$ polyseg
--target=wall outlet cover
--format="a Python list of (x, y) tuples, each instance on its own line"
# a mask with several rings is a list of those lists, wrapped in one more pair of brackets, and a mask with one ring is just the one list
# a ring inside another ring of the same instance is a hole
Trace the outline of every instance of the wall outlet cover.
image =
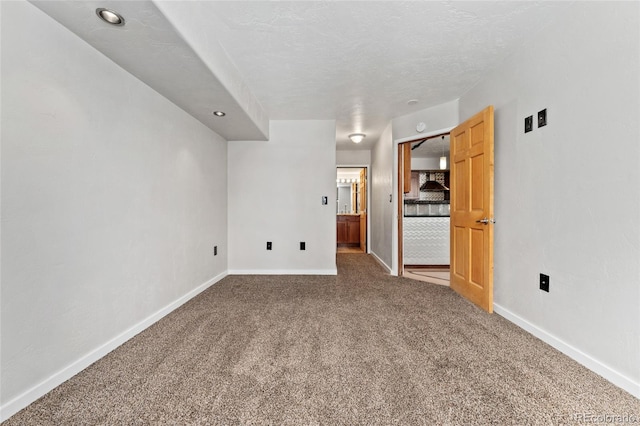
[(540, 276), (540, 281), (539, 288), (544, 291), (549, 292), (550, 277), (547, 275), (541, 273)]
[(272, 250), (272, 242), (267, 242), (266, 245), (266, 249), (268, 250)]
[(304, 242), (300, 242), (300, 250), (306, 250), (306, 243)]

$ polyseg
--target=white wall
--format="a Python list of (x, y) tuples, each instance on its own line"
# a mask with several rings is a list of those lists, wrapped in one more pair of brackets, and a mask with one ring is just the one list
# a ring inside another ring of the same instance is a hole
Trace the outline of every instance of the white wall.
[(371, 150), (337, 150), (336, 153), (336, 163), (338, 167), (343, 166), (362, 166), (371, 164)]
[[(495, 297), (496, 311), (518, 323), (616, 383), (640, 397), (640, 143), (640, 60), (639, 3), (576, 2), (553, 24), (540, 33), (460, 100), (460, 115), (463, 120), (491, 103), (495, 106)], [(544, 108), (548, 108), (548, 126), (523, 134), (524, 118)], [(538, 290), (539, 273), (550, 274), (550, 293)]]
[[(413, 157), (411, 159), (411, 170), (440, 170), (440, 157), (417, 158)], [(449, 168), (449, 158), (447, 155), (447, 168)]]
[(371, 152), (372, 163), (370, 177), (370, 185), (371, 191), (369, 216), (370, 226), (370, 252), (375, 256), (391, 270), (392, 264), (392, 229), (394, 216), (393, 205), (389, 198), (393, 191), (393, 143), (391, 127), (391, 123), (389, 123), (374, 146)]
[(392, 120), (392, 131), (394, 140), (409, 137), (418, 134), (416, 127), (418, 123), (423, 122), (427, 125), (423, 133), (428, 133), (437, 130), (457, 125), (458, 111), (458, 99), (435, 106), (423, 109), (410, 114), (397, 117)]
[[(237, 141), (229, 144), (228, 161), (229, 273), (300, 273), (335, 274), (336, 232), (335, 201), (336, 192), (335, 121), (330, 120), (312, 121), (271, 121), (269, 141)], [(266, 241), (273, 242), (273, 250), (266, 251)], [(299, 250), (300, 241), (306, 242), (306, 251)], [(322, 196), (328, 196), (328, 205), (321, 205)]]
[[(30, 4), (23, 2), (3, 2), (2, 7), (1, 227), (1, 400), (3, 417), (7, 417), (60, 383), (195, 293), (223, 276), (226, 270), (227, 209), (226, 142)], [(219, 245), (220, 255), (213, 257), (212, 245)]]

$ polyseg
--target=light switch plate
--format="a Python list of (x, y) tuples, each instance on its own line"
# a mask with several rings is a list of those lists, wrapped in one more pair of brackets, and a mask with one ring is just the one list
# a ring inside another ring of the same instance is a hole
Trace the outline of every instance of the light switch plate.
[(526, 117), (524, 123), (524, 132), (527, 133), (533, 130), (533, 115)]
[(546, 126), (547, 122), (547, 112), (546, 108), (538, 112), (538, 128), (545, 126)]

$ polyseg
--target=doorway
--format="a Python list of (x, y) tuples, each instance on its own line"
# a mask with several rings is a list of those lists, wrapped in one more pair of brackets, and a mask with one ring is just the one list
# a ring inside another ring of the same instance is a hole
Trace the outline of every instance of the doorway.
[(367, 174), (367, 167), (338, 167), (336, 177), (336, 227), (337, 243), (336, 248), (338, 253), (367, 253)]
[(449, 286), (450, 230), (449, 216), (450, 208), (449, 137), (447, 133), (434, 135), (401, 144), (399, 150), (402, 174), (402, 191), (399, 190), (399, 209), (398, 216), (402, 231), (399, 240), (402, 255), (399, 259), (400, 271), (404, 277), (441, 285)]
[(404, 276), (403, 236), (404, 196), (411, 191), (411, 143), (432, 138), (435, 136), (450, 135), (450, 228), (450, 287), (459, 294), (488, 312), (493, 312), (493, 271), (494, 185), (494, 106), (489, 106), (455, 127), (421, 136), (397, 140), (397, 204), (398, 208), (397, 235), (397, 254), (398, 276)]

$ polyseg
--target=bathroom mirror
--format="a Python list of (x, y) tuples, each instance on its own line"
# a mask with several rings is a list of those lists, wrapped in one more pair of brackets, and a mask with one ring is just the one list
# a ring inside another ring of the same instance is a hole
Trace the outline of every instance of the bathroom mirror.
[(358, 214), (361, 212), (360, 201), (360, 174), (361, 168), (337, 168), (336, 187), (336, 214)]

